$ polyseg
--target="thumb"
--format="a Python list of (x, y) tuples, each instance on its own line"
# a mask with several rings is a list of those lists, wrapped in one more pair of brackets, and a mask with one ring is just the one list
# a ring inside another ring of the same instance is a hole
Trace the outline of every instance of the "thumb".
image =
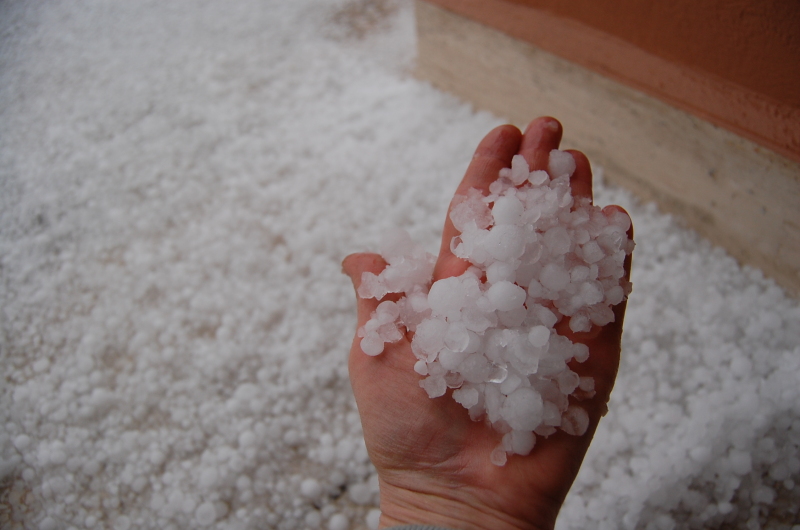
[(362, 281), (363, 273), (368, 272), (372, 273), (376, 275), (380, 274), (387, 265), (385, 261), (380, 255), (371, 253), (358, 253), (347, 256), (342, 263), (342, 270), (351, 280), (356, 291), (357, 309), (357, 326), (363, 326), (370, 317), (371, 313), (376, 309), (380, 301), (373, 298), (368, 299), (362, 298), (358, 295), (358, 289)]

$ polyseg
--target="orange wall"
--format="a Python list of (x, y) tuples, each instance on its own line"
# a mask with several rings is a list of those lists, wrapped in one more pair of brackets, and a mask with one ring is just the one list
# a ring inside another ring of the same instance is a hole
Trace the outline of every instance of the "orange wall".
[(511, 2), (535, 8), (578, 21), (624, 40), (655, 55), (722, 78), (791, 105), (800, 107), (800, 0), (672, 0), (666, 1), (620, 0), (508, 0)]
[(800, 161), (800, 0), (426, 0), (495, 28), (516, 38), (527, 41), (549, 52), (627, 84), (752, 140), (796, 161)]

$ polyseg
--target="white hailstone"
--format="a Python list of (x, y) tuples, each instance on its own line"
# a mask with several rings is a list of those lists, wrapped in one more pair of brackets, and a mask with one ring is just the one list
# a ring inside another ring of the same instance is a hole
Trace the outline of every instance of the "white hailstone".
[(549, 155), (548, 166), (548, 173), (554, 178), (564, 176), (568, 177), (572, 175), (576, 168), (575, 160), (571, 154), (567, 152), (558, 150), (552, 150)]
[(319, 511), (314, 510), (309, 512), (305, 514), (304, 520), (305, 524), (310, 528), (318, 528), (321, 526), (323, 518)]
[(370, 503), (372, 498), (372, 493), (368, 484), (366, 483), (356, 483), (348, 486), (348, 493), (351, 500), (358, 505), (366, 505)]
[(450, 218), (455, 228), (460, 232), (465, 232), (470, 224), (476, 229), (484, 229), (490, 226), (492, 222), (492, 214), (488, 206), (483, 200), (483, 196), (479, 190), (471, 187), (466, 196), (460, 194), (454, 198), (450, 212)]
[(416, 354), (418, 350), (422, 356), (435, 356), (444, 346), (444, 339), (448, 331), (449, 327), (446, 321), (437, 319), (429, 319), (424, 321), (418, 326), (412, 341), (412, 346)]
[(524, 456), (529, 454), (532, 450), (535, 444), (535, 435), (531, 432), (524, 430), (514, 430), (510, 433), (511, 439), (511, 448), (514, 454), (516, 454)]
[(500, 281), (492, 285), (487, 292), (487, 296), (492, 303), (494, 307), (501, 311), (510, 311), (522, 307), (526, 300), (527, 294), (523, 288), (508, 281)]
[(516, 275), (516, 268), (510, 263), (499, 261), (497, 261), (488, 266), (486, 273), (487, 281), (490, 285), (501, 281), (507, 281), (514, 282)]
[(439, 280), (432, 285), (428, 294), (428, 303), (435, 317), (437, 315), (456, 319), (465, 302), (465, 298), (464, 293), (461, 287), (461, 281), (457, 276)]
[(240, 434), (238, 438), (238, 442), (240, 447), (250, 447), (256, 444), (257, 438), (255, 434), (251, 431), (245, 431)]
[(546, 327), (542, 325), (538, 325), (531, 328), (528, 334), (528, 339), (531, 344), (538, 348), (544, 347), (543, 346), (548, 343), (550, 336), (550, 330)]
[(583, 258), (587, 263), (592, 264), (596, 263), (605, 257), (605, 253), (596, 240), (590, 240), (581, 246), (581, 254)]
[(499, 467), (501, 467), (505, 465), (507, 461), (507, 453), (505, 449), (502, 444), (493, 449), (490, 455), (490, 459), (491, 463)]
[(492, 372), (492, 365), (482, 353), (472, 353), (459, 364), (459, 369), (465, 380), (474, 383), (481, 383), (486, 381)]
[(31, 441), (30, 437), (24, 434), (20, 434), (15, 437), (13, 443), (18, 450), (22, 451), (29, 447)]
[(60, 527), (57, 521), (51, 517), (47, 516), (41, 521), (38, 526), (39, 530), (56, 530)]
[(624, 291), (622, 287), (618, 285), (615, 285), (607, 290), (605, 293), (605, 302), (610, 305), (616, 305), (623, 301), (625, 297)]
[(588, 415), (582, 407), (572, 405), (563, 413), (561, 421), (561, 429), (568, 434), (578, 436), (584, 435), (588, 427), (589, 421)]
[(570, 249), (572, 243), (570, 235), (565, 227), (558, 225), (547, 230), (544, 234), (544, 242), (552, 256), (558, 256), (566, 254)]
[(201, 504), (195, 511), (195, 519), (200, 526), (208, 526), (214, 523), (217, 517), (216, 509), (213, 503), (208, 501)]
[(462, 352), (453, 351), (449, 349), (444, 349), (439, 352), (438, 361), (444, 369), (454, 371), (458, 369), (461, 364), (469, 355), (468, 353), (462, 351)]
[(399, 315), (400, 311), (396, 303), (389, 301), (382, 301), (377, 307), (375, 311), (378, 321), (382, 324), (394, 322)]
[(491, 210), (495, 225), (515, 225), (521, 223), (524, 207), (520, 200), (513, 196), (505, 196), (497, 199), (494, 204)]
[(543, 424), (549, 426), (556, 427), (561, 425), (562, 420), (561, 411), (556, 404), (550, 401), (545, 401), (543, 408)]
[(384, 342), (377, 332), (370, 332), (364, 336), (360, 343), (360, 347), (364, 353), (371, 356), (375, 356), (381, 354), (384, 349)]
[(567, 368), (558, 375), (557, 380), (558, 387), (562, 394), (567, 395), (572, 394), (579, 385), (580, 381), (580, 376)]
[(530, 168), (524, 156), (518, 154), (513, 156), (511, 170), (509, 177), (512, 183), (516, 186), (523, 184), (529, 178)]
[(453, 399), (464, 407), (468, 409), (476, 405), (479, 400), (479, 393), (477, 389), (470, 387), (466, 387), (453, 391)]
[(546, 288), (552, 291), (559, 291), (565, 289), (570, 282), (570, 275), (561, 265), (551, 262), (544, 266), (541, 272), (540, 279), (540, 283)]
[(416, 245), (406, 231), (398, 228), (386, 230), (383, 235), (380, 246), (380, 255), (390, 264), (395, 264), (401, 262), (408, 256), (412, 254)]
[(570, 329), (574, 332), (589, 332), (591, 329), (591, 322), (588, 316), (582, 313), (574, 315), (570, 318), (569, 325)]
[(300, 487), (300, 494), (309, 499), (314, 500), (318, 499), (321, 495), (323, 490), (321, 486), (318, 481), (313, 478), (306, 478), (301, 482)]
[(212, 467), (203, 469), (200, 473), (199, 484), (202, 488), (208, 489), (213, 488), (216, 484), (218, 476), (218, 472), (216, 468)]
[(534, 388), (519, 388), (510, 395), (504, 400), (500, 414), (513, 429), (523, 431), (531, 431), (537, 427), (541, 421), (543, 406), (542, 396)]
[(361, 282), (358, 288), (358, 295), (362, 298), (374, 298), (381, 299), (387, 292), (386, 288), (382, 284), (378, 276), (371, 272), (366, 271), (362, 273)]
[(528, 180), (532, 186), (540, 186), (549, 180), (549, 176), (547, 172), (543, 170), (536, 170), (529, 173)]
[(483, 242), (483, 246), (491, 257), (500, 261), (507, 261), (519, 258), (525, 253), (525, 236), (523, 231), (520, 227), (513, 225), (500, 225), (491, 229)]
[(538, 304), (533, 304), (530, 310), (530, 314), (535, 317), (536, 321), (548, 328), (552, 328), (558, 321), (558, 316), (548, 308)]
[(347, 530), (349, 525), (349, 521), (345, 515), (340, 513), (336, 513), (331, 516), (328, 522), (328, 530)]
[(419, 360), (415, 363), (414, 368), (415, 372), (419, 374), (420, 375), (424, 376), (428, 375), (427, 363), (423, 360)]
[(508, 395), (512, 393), (523, 384), (523, 379), (519, 376), (513, 373), (511, 373), (501, 382), (500, 386), (500, 390), (504, 395)]
[(444, 338), (444, 345), (451, 350), (455, 352), (464, 352), (470, 344), (470, 333), (462, 322), (453, 322), (448, 325), (448, 328)]
[(442, 376), (434, 376), (432, 375), (420, 381), (420, 385), (428, 394), (430, 398), (434, 398), (443, 396), (447, 390), (447, 386), (446, 382)]
[(378, 509), (371, 509), (366, 516), (366, 523), (369, 530), (378, 530), (380, 523), (381, 511)]

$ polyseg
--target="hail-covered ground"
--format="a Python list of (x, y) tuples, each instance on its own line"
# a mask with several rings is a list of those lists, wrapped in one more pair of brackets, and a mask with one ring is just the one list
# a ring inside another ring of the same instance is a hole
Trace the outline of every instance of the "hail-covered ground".
[[(430, 251), (436, 251), (447, 204), (480, 138), (500, 122), (410, 77), (414, 56), (413, 6), (403, 1), (133, 1), (0, 2), (0, 527), (50, 530), (73, 528), (357, 529), (376, 525), (378, 493), (347, 377), (346, 359), (355, 326), (355, 295), (339, 264), (346, 253), (377, 248), (383, 231), (401, 226)], [(598, 204), (619, 203), (632, 213), (637, 243), (620, 374), (609, 409), (558, 521), (558, 529), (800, 528), (800, 306), (757, 271), (743, 267), (650, 206), (638, 206), (626, 193), (597, 184)]]

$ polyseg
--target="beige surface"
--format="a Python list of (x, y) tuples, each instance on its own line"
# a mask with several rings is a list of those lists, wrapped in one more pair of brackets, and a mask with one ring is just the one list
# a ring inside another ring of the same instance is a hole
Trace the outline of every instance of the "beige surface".
[(583, 150), (594, 162), (605, 167), (607, 179), (630, 189), (645, 200), (655, 200), (664, 210), (681, 215), (689, 225), (745, 263), (759, 267), (793, 293), (800, 294), (800, 165), (687, 113), (504, 34), (420, 0), (416, 3), (419, 46), (418, 76), (473, 103), (477, 108), (489, 110), (520, 126), (539, 115), (555, 115), (565, 126), (564, 146)]

